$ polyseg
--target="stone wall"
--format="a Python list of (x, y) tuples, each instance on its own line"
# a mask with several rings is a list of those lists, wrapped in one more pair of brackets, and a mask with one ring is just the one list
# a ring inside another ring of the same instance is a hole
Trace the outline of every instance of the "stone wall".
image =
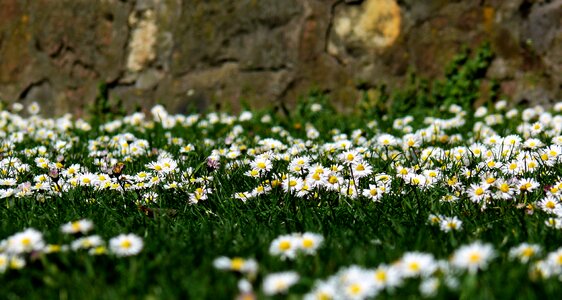
[(238, 0), (1, 0), (0, 5), (0, 100), (27, 103), (38, 100), (49, 113), (83, 113), (96, 97), (99, 83), (107, 84), (110, 97), (122, 99), (128, 110), (140, 105), (147, 107), (157, 102), (164, 103), (170, 110), (180, 112), (195, 108), (201, 109), (221, 102), (238, 109), (241, 100), (259, 108), (281, 100), (290, 104), (313, 87), (325, 91), (344, 109), (354, 104), (360, 94), (358, 86), (370, 88), (382, 83), (398, 88), (409, 71), (428, 78), (440, 78), (445, 66), (463, 45), (476, 47), (484, 41), (490, 41), (496, 56), (486, 77), (500, 81), (502, 93), (513, 100), (543, 103), (562, 100), (562, 0), (542, 1), (534, 0), (470, 0), (456, 1), (434, 0)]

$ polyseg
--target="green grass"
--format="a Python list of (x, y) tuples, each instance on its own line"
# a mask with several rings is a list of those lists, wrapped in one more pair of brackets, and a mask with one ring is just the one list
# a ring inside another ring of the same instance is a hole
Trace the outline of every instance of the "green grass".
[[(453, 160), (433, 161), (434, 168), (442, 170), (445, 177), (458, 176), (465, 187), (456, 203), (441, 203), (441, 197), (451, 193), (444, 180), (426, 189), (416, 187), (397, 178), (395, 160), (408, 167), (429, 168), (416, 151), (396, 149), (400, 155), (394, 160), (384, 156), (386, 148), (377, 146), (375, 142), (364, 145), (376, 155), (364, 159), (373, 167), (373, 173), (388, 173), (394, 180), (379, 203), (362, 196), (353, 199), (336, 192), (317, 190), (316, 195), (300, 198), (277, 187), (267, 194), (244, 201), (234, 198), (234, 193), (252, 190), (261, 180), (245, 176), (248, 166), (230, 170), (227, 166), (231, 159), (220, 157), (221, 167), (215, 171), (206, 169), (206, 160), (214, 149), (228, 149), (231, 145), (228, 136), (234, 125), (241, 125), (245, 131), (234, 138), (234, 145), (256, 148), (256, 137), (274, 137), (288, 144), (298, 138), (306, 140), (306, 124), (310, 122), (320, 133), (320, 138), (311, 144), (322, 145), (332, 141), (334, 127), (351, 136), (353, 129), (361, 129), (368, 141), (387, 131), (401, 137), (400, 129), (392, 128), (392, 120), (382, 121), (371, 129), (366, 125), (372, 119), (354, 116), (334, 116), (328, 109), (314, 114), (305, 110), (290, 120), (274, 117), (273, 124), (262, 124), (258, 113), (250, 121), (211, 125), (206, 128), (179, 125), (165, 130), (159, 123), (145, 128), (126, 125), (112, 133), (74, 129), (56, 133), (52, 139), (31, 138), (44, 124), (26, 119), (33, 128), (13, 150), (3, 149), (2, 158), (18, 157), (31, 168), (17, 175), (17, 184), (32, 181), (34, 176), (49, 172), (36, 166), (32, 158), (19, 152), (43, 144), (48, 150), (44, 156), (55, 161), (58, 155), (52, 147), (56, 140), (78, 139), (64, 155), (63, 169), (77, 162), (92, 172), (101, 173), (88, 153), (87, 142), (104, 134), (110, 137), (126, 131), (149, 142), (148, 154), (136, 157), (116, 156), (116, 160), (125, 162), (124, 174), (131, 175), (147, 170), (145, 165), (158, 159), (154, 151), (168, 151), (178, 163), (178, 172), (167, 178), (188, 183), (177, 191), (165, 190), (162, 184), (146, 189), (158, 193), (158, 201), (144, 206), (156, 210), (155, 216), (148, 216), (135, 205), (141, 192), (133, 191), (96, 190), (88, 186), (78, 186), (60, 194), (37, 190), (22, 198), (12, 196), (0, 200), (0, 240), (28, 228), (39, 229), (49, 244), (68, 245), (75, 238), (60, 232), (60, 225), (87, 217), (95, 223), (93, 233), (107, 240), (121, 233), (134, 233), (143, 238), (145, 247), (137, 256), (119, 257), (111, 254), (92, 256), (83, 251), (71, 251), (47, 254), (24, 254), (27, 264), (22, 270), (8, 270), (0, 276), (0, 299), (232, 299), (238, 292), (236, 284), (241, 275), (215, 269), (212, 262), (219, 256), (255, 258), (260, 266), (253, 285), (260, 298), (266, 297), (261, 292), (261, 282), (268, 274), (289, 270), (295, 271), (302, 277), (285, 298), (300, 298), (312, 288), (315, 280), (326, 279), (351, 264), (373, 269), (382, 263), (391, 264), (410, 251), (430, 252), (437, 259), (448, 260), (459, 247), (479, 240), (493, 245), (496, 255), (486, 268), (473, 275), (460, 271), (453, 274), (459, 281), (459, 289), (439, 288), (436, 298), (493, 299), (535, 299), (556, 298), (562, 289), (556, 277), (535, 279), (529, 274), (530, 266), (508, 259), (509, 249), (523, 242), (536, 243), (543, 247), (542, 257), (561, 246), (562, 231), (544, 225), (548, 215), (535, 206), (545, 195), (543, 188), (556, 182), (561, 174), (560, 164), (539, 167), (538, 171), (512, 176), (497, 172), (499, 178), (531, 177), (538, 181), (541, 187), (530, 193), (523, 192), (508, 201), (492, 198), (486, 209), (470, 201), (465, 191), (471, 185), (481, 181), (477, 158), (465, 166), (476, 171), (476, 176), (462, 177), (461, 167)], [(284, 260), (269, 254), (269, 245), (277, 236), (297, 232), (312, 232), (320, 234), (326, 239), (315, 255), (298, 255), (295, 260)], [(191, 206), (188, 199), (198, 185), (179, 175), (191, 166), (196, 178), (213, 177), (207, 184), (213, 190), (208, 199)], [(381, 291), (378, 296), (384, 299), (419, 299), (420, 278), (408, 279), (393, 291)], [(460, 217), (463, 230), (446, 233), (427, 221), (431, 213)], [(421, 148), (432, 146), (445, 149), (470, 144), (468, 140), (474, 137), (473, 123), (445, 131), (450, 135), (461, 132), (463, 141), (453, 145), (437, 141), (424, 143)], [(305, 147), (298, 155), (307, 154), (326, 167), (338, 162), (337, 156), (311, 147)], [(165, 138), (166, 133), (185, 139), (183, 144), (193, 143), (197, 150), (184, 156)], [(493, 128), (505, 137), (522, 121), (519, 116)], [(288, 161), (276, 160), (270, 174), (262, 179), (274, 179), (287, 171)], [(11, 127), (15, 120), (8, 116), (4, 128), (9, 135), (20, 129)], [(414, 131), (426, 127), (417, 115), (412, 124)], [(535, 204), (534, 214), (530, 215), (519, 204)], [(371, 176), (356, 183), (360, 189), (368, 188)], [(277, 124), (288, 131), (288, 136), (271, 129)], [(551, 137), (544, 133), (538, 136), (549, 146)], [(214, 146), (205, 146), (204, 137), (216, 141)], [(240, 158), (254, 159), (243, 149)], [(344, 167), (343, 176), (349, 177)]]

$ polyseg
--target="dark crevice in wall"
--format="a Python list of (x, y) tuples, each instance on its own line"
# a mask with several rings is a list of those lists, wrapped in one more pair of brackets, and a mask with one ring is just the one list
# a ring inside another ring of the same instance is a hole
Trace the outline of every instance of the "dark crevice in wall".
[[(342, 60), (338, 57), (329, 53), (328, 49), (330, 41), (330, 37), (334, 24), (335, 13), (337, 6), (342, 5), (340, 4), (344, 4), (348, 1), (342, 0), (338, 0), (333, 3), (330, 8), (330, 11), (328, 23), (326, 30), (326, 32), (324, 38), (324, 52), (330, 56), (334, 58), (339, 65), (345, 65), (344, 61)], [(361, 1), (356, 1), (359, 2)]]
[(44, 78), (37, 81), (31, 83), (24, 88), (20, 94), (18, 98), (19, 100), (26, 99), (27, 97), (33, 89), (37, 88), (45, 84), (50, 85), (50, 82), (48, 81), (49, 80)]

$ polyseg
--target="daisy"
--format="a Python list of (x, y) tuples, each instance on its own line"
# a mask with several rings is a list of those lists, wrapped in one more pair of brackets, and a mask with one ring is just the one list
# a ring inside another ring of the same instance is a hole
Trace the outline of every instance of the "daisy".
[(243, 174), (249, 177), (255, 178), (259, 178), (260, 176), (260, 170), (258, 169), (252, 168)]
[(342, 188), (340, 189), (340, 193), (345, 196), (350, 198), (351, 199), (356, 199), (358, 196), (359, 195), (356, 189), (354, 180), (349, 180), (345, 179)]
[(382, 197), (384, 193), (385, 192), (375, 185), (370, 184), (368, 189), (363, 189), (362, 191), (362, 195), (376, 202), (380, 200)]
[(270, 296), (278, 294), (286, 293), (290, 287), (298, 282), (300, 276), (295, 272), (290, 271), (284, 272), (270, 274), (266, 276), (263, 282), (263, 290), (264, 294)]
[(538, 186), (539, 188), (539, 183), (535, 180), (532, 178), (524, 178), (520, 179), (517, 185), (518, 189), (522, 192), (531, 192), (537, 188)]
[(494, 251), (493, 247), (489, 244), (483, 244), (479, 241), (478, 241), (471, 244), (462, 246), (455, 251), (451, 259), (451, 264), (456, 268), (468, 270), (472, 274), (476, 273), (480, 269), (485, 269), (490, 260), (494, 257)]
[(377, 185), (386, 186), (390, 186), (391, 182), (392, 184), (392, 179), (388, 174), (382, 173), (380, 173), (375, 176), (375, 183), (376, 181)]
[(522, 138), (517, 135), (512, 134), (505, 137), (503, 141), (504, 146), (507, 146), (508, 149), (514, 149), (518, 148), (522, 140)]
[(562, 218), (559, 217), (555, 218), (550, 217), (543, 223), (548, 227), (549, 227), (557, 229), (562, 229)]
[(538, 202), (536, 206), (547, 213), (554, 214), (561, 209), (561, 205), (559, 200), (551, 196), (547, 196)]
[(80, 174), (78, 178), (79, 184), (82, 186), (94, 186), (98, 180), (98, 176), (95, 175), (95, 174), (87, 172), (87, 173)]
[(100, 246), (104, 244), (104, 242), (100, 236), (96, 235), (92, 235), (90, 236), (84, 237), (77, 239), (71, 243), (70, 248), (75, 251), (81, 249), (87, 249), (94, 248)]
[(523, 243), (519, 245), (510, 249), (509, 253), (509, 257), (512, 259), (517, 259), (521, 262), (523, 263), (527, 263), (532, 257), (540, 255), (540, 254), (542, 250), (540, 246), (536, 244), (533, 244)]
[(429, 185), (427, 178), (424, 176), (420, 174), (417, 174), (411, 173), (406, 176), (405, 176), (404, 180), (405, 182), (417, 187), (422, 188), (423, 188)]
[(297, 177), (291, 176), (287, 176), (287, 178), (286, 179), (282, 181), (282, 187), (284, 191), (288, 193), (291, 192), (296, 192), (300, 191), (304, 183), (303, 179)]
[(433, 255), (425, 253), (417, 252), (406, 252), (403, 256), (399, 263), (401, 273), (403, 277), (407, 277), (428, 276), (432, 274), (437, 268)]
[(255, 160), (250, 163), (250, 167), (254, 170), (258, 170), (258, 172), (269, 172), (272, 168), (272, 163), (270, 159), (264, 158), (256, 158)]
[(437, 214), (430, 214), (428, 217), (428, 223), (431, 225), (437, 225), (441, 223), (441, 222), (444, 218), (444, 216)]
[(507, 200), (512, 199), (515, 193), (517, 192), (515, 188), (509, 181), (502, 178), (500, 178), (494, 182), (494, 186), (495, 186), (497, 190), (494, 194), (494, 197), (501, 199)]
[(375, 297), (379, 290), (377, 288), (373, 280), (374, 272), (366, 270), (357, 266), (352, 266), (339, 272), (339, 287), (340, 297), (343, 299), (365, 299)]
[(323, 235), (307, 232), (301, 235), (299, 239), (299, 243), (297, 247), (306, 254), (311, 255), (315, 254), (317, 250), (322, 244), (324, 240)]
[(437, 293), (440, 283), (439, 279), (438, 279), (434, 277), (430, 277), (432, 278), (427, 278), (423, 280), (420, 284), (419, 289), (422, 296), (426, 298), (433, 297), (435, 297)]
[(257, 273), (258, 266), (257, 262), (253, 259), (246, 259), (238, 257), (230, 258), (224, 256), (216, 258), (213, 262), (214, 267), (220, 270), (224, 270), (238, 272), (246, 274), (253, 274)]
[(334, 191), (338, 191), (344, 182), (344, 179), (339, 174), (334, 172), (330, 172), (324, 179), (323, 182), (322, 186), (323, 186), (328, 190)]
[(43, 250), (46, 245), (43, 239), (42, 233), (33, 228), (29, 228), (21, 232), (16, 234), (7, 239), (6, 252), (10, 254), (18, 254), (29, 253), (35, 251), (39, 251)]
[(422, 140), (421, 136), (417, 134), (406, 134), (402, 139), (402, 146), (404, 150), (406, 150), (412, 148), (418, 148), (421, 146)]
[(147, 168), (155, 171), (158, 173), (164, 173), (165, 171), (163, 163), (159, 161), (154, 161), (156, 162), (151, 162), (144, 166), (147, 167)]
[(306, 179), (304, 180), (303, 180), (299, 190), (297, 192), (296, 196), (300, 198), (302, 198), (310, 194), (313, 188), (312, 184)]
[(440, 201), (445, 203), (449, 203), (456, 202), (459, 198), (458, 196), (449, 194), (441, 197)]
[(189, 144), (182, 146), (180, 149), (180, 153), (184, 154), (185, 153), (191, 152), (195, 150), (195, 148), (193, 144)]
[(193, 193), (189, 194), (189, 203), (192, 204), (196, 204), (200, 201), (203, 201), (208, 199), (208, 194), (212, 194), (210, 190), (203, 187), (197, 187)]
[(441, 172), (438, 170), (432, 169), (428, 169), (423, 171), (423, 175), (426, 177), (427, 182), (432, 184), (437, 182), (441, 177)]
[(312, 290), (303, 297), (304, 300), (326, 300), (335, 299), (337, 295), (337, 286), (334, 279), (326, 281), (316, 281)]
[(482, 184), (471, 184), (470, 188), (467, 189), (467, 191), (468, 195), (472, 202), (479, 203), (488, 198), (490, 195), (489, 190), (488, 192), (489, 185), (484, 183), (480, 183)]
[(385, 265), (387, 264), (380, 264), (374, 271), (374, 275), (373, 277), (374, 283), (377, 289), (392, 288), (397, 287), (402, 284), (402, 279), (399, 271), (396, 267)]
[(445, 232), (455, 231), (459, 231), (462, 230), (462, 222), (458, 217), (454, 216), (455, 217), (445, 217), (441, 220), (439, 225), (441, 230)]
[(551, 270), (558, 274), (562, 273), (562, 248), (558, 248), (558, 249), (548, 254), (545, 260), (547, 265), (550, 269)]
[(534, 149), (536, 149), (544, 146), (544, 144), (539, 139), (533, 138), (529, 138), (531, 139), (527, 139), (523, 144), (525, 148)]
[(272, 255), (276, 256), (280, 256), (283, 260), (287, 258), (292, 259), (296, 258), (297, 250), (299, 249), (301, 242), (299, 239), (292, 235), (282, 235), (273, 240), (270, 245), (269, 252)]
[(242, 202), (246, 202), (249, 199), (253, 198), (255, 196), (250, 192), (238, 192), (234, 194), (234, 198), (240, 200), (242, 200)]
[(264, 195), (268, 193), (272, 189), (270, 185), (268, 185), (265, 183), (259, 185), (251, 191), (251, 193), (253, 196)]
[(21, 257), (17, 255), (13, 255), (15, 256), (11, 256), (9, 262), (9, 268), (12, 269), (18, 270), (24, 268), (26, 264), (26, 261)]
[(303, 171), (309, 167), (310, 158), (306, 156), (302, 157), (296, 157), (289, 162), (289, 167), (288, 167), (290, 171), (299, 174), (297, 173), (302, 173)]
[(157, 203), (158, 196), (160, 196), (157, 193), (153, 191), (150, 191), (143, 194), (142, 193), (142, 198), (141, 200), (137, 200), (138, 204), (142, 204), (143, 203), (148, 204), (153, 203)]
[(389, 134), (382, 134), (377, 138), (377, 142), (379, 146), (386, 147), (395, 146), (397, 143), (396, 138), (393, 136)]
[(313, 188), (318, 187), (323, 185), (326, 180), (327, 182), (327, 171), (323, 170), (318, 171), (310, 172), (306, 178), (306, 182)]
[(8, 255), (4, 253), (0, 253), (0, 274), (5, 272), (9, 265), (9, 257)]
[(338, 157), (341, 162), (342, 163), (346, 165), (352, 165), (361, 162), (362, 158), (358, 151), (354, 150), (347, 150), (349, 151), (345, 151), (338, 156), (340, 157)]
[(511, 160), (504, 164), (501, 169), (505, 174), (514, 175), (520, 174), (523, 170), (521, 163), (517, 160)]
[(83, 234), (84, 234), (90, 231), (93, 227), (93, 222), (90, 220), (86, 219), (82, 219), (82, 220), (75, 221), (73, 222), (69, 222), (61, 226), (61, 230), (63, 233), (70, 234), (74, 234), (79, 232)]
[(40, 111), (40, 106), (37, 102), (33, 101), (27, 108), (27, 111), (32, 115), (37, 115)]
[(128, 256), (137, 255), (142, 250), (143, 246), (143, 240), (138, 236), (134, 234), (122, 234), (110, 239), (109, 244), (111, 252), (118, 256)]

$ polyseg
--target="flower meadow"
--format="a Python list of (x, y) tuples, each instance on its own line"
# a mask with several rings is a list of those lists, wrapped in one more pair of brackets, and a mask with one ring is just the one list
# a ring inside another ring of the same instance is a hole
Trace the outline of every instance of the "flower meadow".
[(510, 108), (504, 100), (469, 112), (456, 105), (439, 108), (433, 115), (417, 114), (398, 116), (336, 116), (320, 103), (312, 103), (288, 119), (269, 111), (245, 111), (236, 115), (220, 112), (201, 114), (171, 114), (162, 106), (101, 122), (87, 121), (68, 115), (58, 118), (41, 117), (39, 104), (14, 105), (0, 113), (0, 297), (6, 299), (33, 298), (253, 299), (272, 298), (306, 299), (499, 298), (556, 298), (562, 288), (562, 105)]

